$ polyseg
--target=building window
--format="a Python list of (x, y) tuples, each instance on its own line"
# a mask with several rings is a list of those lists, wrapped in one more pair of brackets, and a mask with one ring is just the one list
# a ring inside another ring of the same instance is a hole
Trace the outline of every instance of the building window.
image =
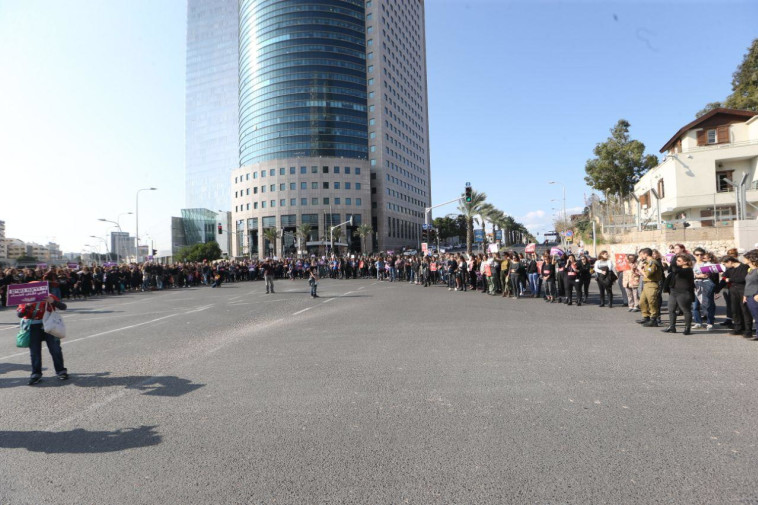
[(285, 169), (284, 167), (280, 167), (280, 175), (285, 175)]
[(269, 188), (270, 192), (275, 192), (276, 190), (276, 186), (275, 184), (271, 184)]
[(717, 143), (717, 129), (707, 130), (707, 143), (709, 144), (713, 144)]
[(335, 174), (339, 174), (340, 172), (340, 168), (339, 166), (335, 166), (333, 169), (333, 173)]
[(246, 191), (246, 195), (249, 196), (250, 194), (250, 188), (247, 188)]
[(372, 159), (370, 160), (370, 164), (373, 168), (373, 166), (376, 166), (376, 159)]
[(355, 167), (355, 175), (359, 175), (361, 174), (361, 170), (360, 167)]
[(290, 182), (290, 190), (292, 191), (296, 190), (296, 183), (292, 182), (291, 184)]
[(307, 167), (303, 166), (301, 166), (300, 169), (300, 173), (302, 174), (306, 174), (307, 172)]
[(297, 204), (297, 199), (295, 198), (291, 198), (290, 201), (290, 206), (296, 206)]
[(270, 169), (269, 171), (269, 175), (271, 176), (275, 176), (275, 169)]
[(351, 188), (351, 183), (349, 182), (345, 182), (345, 188), (346, 190), (350, 190)]
[(324, 197), (323, 200), (323, 205), (329, 205), (329, 199), (328, 197)]
[(724, 171), (716, 173), (717, 181), (717, 192), (730, 192), (734, 191), (733, 186), (728, 183), (726, 179), (733, 181), (733, 171)]
[(246, 210), (250, 210), (250, 205), (248, 202), (246, 205)]
[(253, 179), (257, 179), (258, 177), (258, 172), (253, 172)]
[(329, 183), (328, 181), (324, 181), (322, 184), (323, 189), (329, 189)]
[(340, 188), (340, 183), (338, 182), (334, 182), (333, 185), (335, 190), (341, 189)]
[(290, 174), (293, 175), (296, 173), (296, 168), (294, 167), (290, 167)]
[(318, 169), (318, 167), (316, 166), (311, 166), (311, 173), (317, 173)]
[(258, 202), (254, 202), (253, 205), (253, 209), (258, 209)]
[(261, 193), (265, 193), (266, 191), (266, 186), (261, 186)]
[(258, 187), (254, 187), (253, 189), (253, 193), (256, 194), (258, 193)]
[(285, 191), (286, 187), (286, 184), (284, 183), (280, 183), (280, 185), (279, 190), (281, 191)]
[(301, 206), (307, 206), (307, 198), (301, 198)]
[(337, 198), (334, 198), (334, 204), (336, 205), (340, 205), (341, 203), (341, 199), (339, 197), (335, 197)]
[(318, 204), (318, 198), (313, 197), (311, 201), (313, 206), (317, 206)]
[(322, 173), (327, 174), (329, 173), (329, 167), (327, 166), (322, 166)]
[(311, 189), (318, 189), (318, 183), (316, 182), (312, 182), (311, 185)]
[(266, 176), (266, 172), (267, 171), (263, 170), (261, 172), (261, 178), (267, 177)]
[(350, 167), (344, 167), (344, 173), (349, 175), (350, 173)]
[(286, 199), (280, 199), (279, 205), (281, 206), (279, 207), (283, 207), (286, 206)]
[(302, 190), (306, 190), (307, 188), (307, 182), (301, 182), (300, 189)]
[(262, 201), (261, 204), (261, 208), (264, 209), (266, 208), (266, 201)]
[(349, 198), (345, 198), (345, 204), (346, 206), (350, 206), (352, 202), (351, 200), (353, 199)]
[(361, 190), (361, 183), (356, 183), (355, 185), (355, 189), (357, 190)]
[(362, 199), (360, 198), (356, 198), (355, 203), (356, 206), (361, 206), (362, 204)]
[(271, 200), (270, 203), (270, 207), (273, 208), (276, 206), (276, 202), (275, 200)]

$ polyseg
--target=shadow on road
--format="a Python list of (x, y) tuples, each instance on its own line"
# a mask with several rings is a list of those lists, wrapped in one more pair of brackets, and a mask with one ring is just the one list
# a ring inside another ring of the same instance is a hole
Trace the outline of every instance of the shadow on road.
[[(71, 373), (68, 381), (60, 381), (54, 376), (44, 376), (43, 381), (32, 387), (38, 388), (70, 386), (100, 388), (118, 386), (143, 391), (145, 395), (174, 397), (178, 397), (196, 390), (204, 386), (204, 384), (193, 384), (190, 380), (172, 376), (110, 376), (110, 372), (100, 373)], [(0, 380), (0, 389), (14, 387), (27, 386), (28, 378), (6, 378)], [(6, 371), (17, 370), (24, 370), (28, 371), (31, 367), (9, 364), (7, 365), (19, 367)]]
[(93, 310), (84, 308), (76, 309), (78, 308), (67, 309), (66, 313), (67, 312), (79, 314), (101, 314), (120, 313), (124, 311), (106, 310)]
[(59, 432), (35, 431), (0, 431), (0, 448), (24, 448), (31, 452), (58, 453), (96, 453), (115, 452), (135, 448), (152, 446), (161, 443), (161, 436), (155, 432), (155, 426), (139, 426), (141, 427), (112, 431), (89, 431), (81, 429)]
[(13, 363), (0, 363), (0, 374), (2, 374), (14, 371), (30, 371), (31, 367), (28, 365), (24, 365)]

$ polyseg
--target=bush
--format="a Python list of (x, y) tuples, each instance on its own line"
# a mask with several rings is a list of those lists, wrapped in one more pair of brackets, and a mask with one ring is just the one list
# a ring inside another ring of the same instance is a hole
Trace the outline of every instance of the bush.
[(221, 250), (217, 242), (213, 241), (211, 242), (203, 243), (185, 247), (181, 249), (177, 255), (176, 260), (182, 262), (193, 262), (206, 260), (211, 261), (221, 258)]

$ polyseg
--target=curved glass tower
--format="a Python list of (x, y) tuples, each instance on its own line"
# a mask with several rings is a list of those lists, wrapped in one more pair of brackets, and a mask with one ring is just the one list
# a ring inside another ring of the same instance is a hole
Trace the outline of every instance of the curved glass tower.
[(271, 160), (307, 157), (322, 157), (368, 159), (367, 81), (366, 58), (365, 8), (362, 0), (240, 0), (239, 15), (239, 141), (240, 167)]

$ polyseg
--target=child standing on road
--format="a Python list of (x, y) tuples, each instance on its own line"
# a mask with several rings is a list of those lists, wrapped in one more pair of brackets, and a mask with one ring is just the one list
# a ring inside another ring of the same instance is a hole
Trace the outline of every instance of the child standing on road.
[(310, 293), (313, 298), (318, 298), (317, 291), (318, 281), (319, 279), (316, 267), (315, 266), (310, 268), (309, 278), (308, 282), (309, 282), (311, 293)]

